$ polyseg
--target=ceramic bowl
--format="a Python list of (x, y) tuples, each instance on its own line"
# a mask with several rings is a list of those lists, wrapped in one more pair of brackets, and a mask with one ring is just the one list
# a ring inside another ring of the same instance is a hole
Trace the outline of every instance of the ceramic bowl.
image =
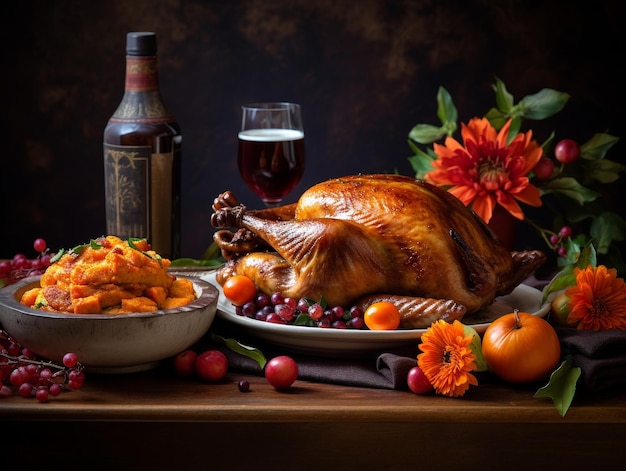
[(120, 373), (140, 371), (155, 367), (160, 361), (175, 355), (197, 342), (209, 329), (215, 317), (219, 291), (215, 286), (205, 281), (189, 277), (195, 288), (197, 299), (181, 308), (144, 313), (117, 314), (61, 314), (44, 312), (26, 307), (18, 301), (26, 290), (39, 286), (39, 277), (31, 277), (0, 289), (0, 325), (16, 340), (42, 358), (59, 363), (66, 352), (76, 353), (86, 372), (107, 373)]

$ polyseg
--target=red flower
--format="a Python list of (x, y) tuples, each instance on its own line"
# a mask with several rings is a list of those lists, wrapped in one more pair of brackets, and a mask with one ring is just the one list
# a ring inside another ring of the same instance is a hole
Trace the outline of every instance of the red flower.
[(473, 118), (467, 125), (463, 124), (461, 132), (464, 145), (451, 137), (446, 138), (444, 145), (433, 144), (433, 149), (438, 158), (432, 162), (434, 169), (424, 176), (427, 181), (436, 185), (449, 186), (449, 191), (477, 213), (487, 223), (491, 218), (496, 204), (500, 205), (518, 219), (523, 220), (525, 215), (516, 200), (537, 207), (542, 205), (539, 190), (529, 182), (528, 174), (535, 166), (542, 156), (543, 150), (532, 138), (532, 131), (518, 134), (508, 143), (511, 121), (509, 120), (498, 133), (486, 118)]

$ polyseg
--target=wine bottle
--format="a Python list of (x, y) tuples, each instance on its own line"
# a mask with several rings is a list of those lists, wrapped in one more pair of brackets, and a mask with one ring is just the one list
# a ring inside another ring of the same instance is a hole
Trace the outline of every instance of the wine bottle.
[(180, 126), (163, 102), (158, 81), (156, 33), (151, 32), (129, 32), (126, 41), (126, 67), (124, 95), (118, 107), (109, 120), (104, 131), (104, 166), (107, 233), (123, 238), (147, 238), (153, 249), (162, 256), (172, 259), (180, 257), (180, 226), (181, 152), (182, 136)]

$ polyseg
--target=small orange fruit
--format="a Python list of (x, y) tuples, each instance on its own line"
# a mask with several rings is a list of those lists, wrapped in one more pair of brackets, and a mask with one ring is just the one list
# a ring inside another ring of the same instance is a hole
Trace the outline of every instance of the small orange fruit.
[(538, 316), (517, 311), (504, 315), (492, 322), (485, 331), (482, 341), (482, 352), (490, 371), (497, 376), (506, 381), (514, 383), (529, 383), (541, 380), (551, 374), (559, 362), (561, 357), (560, 341), (553, 327), (544, 319)]
[(371, 304), (364, 313), (364, 321), (367, 327), (371, 330), (394, 330), (398, 328), (400, 324), (401, 318), (400, 314), (397, 308), (393, 303), (385, 301), (382, 301)]
[(252, 279), (244, 275), (234, 275), (226, 280), (222, 287), (223, 292), (226, 298), (232, 303), (237, 306), (241, 306), (246, 303), (252, 301), (257, 293), (257, 289)]

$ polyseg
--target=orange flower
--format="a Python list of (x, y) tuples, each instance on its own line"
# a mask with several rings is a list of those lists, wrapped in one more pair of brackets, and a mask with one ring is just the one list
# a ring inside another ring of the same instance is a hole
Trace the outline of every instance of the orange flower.
[(464, 145), (451, 137), (446, 138), (444, 145), (433, 144), (433, 149), (438, 158), (432, 162), (434, 169), (425, 175), (426, 181), (443, 186), (450, 186), (449, 190), (467, 206), (471, 205), (472, 209), (486, 222), (490, 221), (496, 204), (500, 205), (518, 219), (523, 220), (525, 215), (516, 200), (537, 207), (542, 205), (539, 190), (529, 182), (528, 174), (535, 166), (542, 156), (543, 150), (532, 138), (532, 131), (518, 134), (507, 144), (511, 123), (510, 119), (498, 133), (486, 118), (473, 118), (468, 125), (462, 124), (461, 133)]
[(568, 324), (580, 330), (604, 330), (609, 329), (626, 330), (626, 284), (622, 278), (617, 278), (616, 268), (608, 269), (603, 265), (596, 267), (589, 266), (585, 269), (574, 268), (574, 273), (576, 280), (576, 285), (570, 287), (564, 292), (569, 298), (570, 312), (567, 319)]
[(418, 364), (437, 393), (453, 397), (462, 396), (470, 385), (478, 385), (477, 379), (470, 372), (476, 369), (475, 356), (469, 346), (472, 341), (473, 335), (465, 335), (463, 326), (459, 321), (455, 321), (451, 324), (439, 319), (431, 325), (422, 336), (419, 348), (422, 352), (417, 356)]

